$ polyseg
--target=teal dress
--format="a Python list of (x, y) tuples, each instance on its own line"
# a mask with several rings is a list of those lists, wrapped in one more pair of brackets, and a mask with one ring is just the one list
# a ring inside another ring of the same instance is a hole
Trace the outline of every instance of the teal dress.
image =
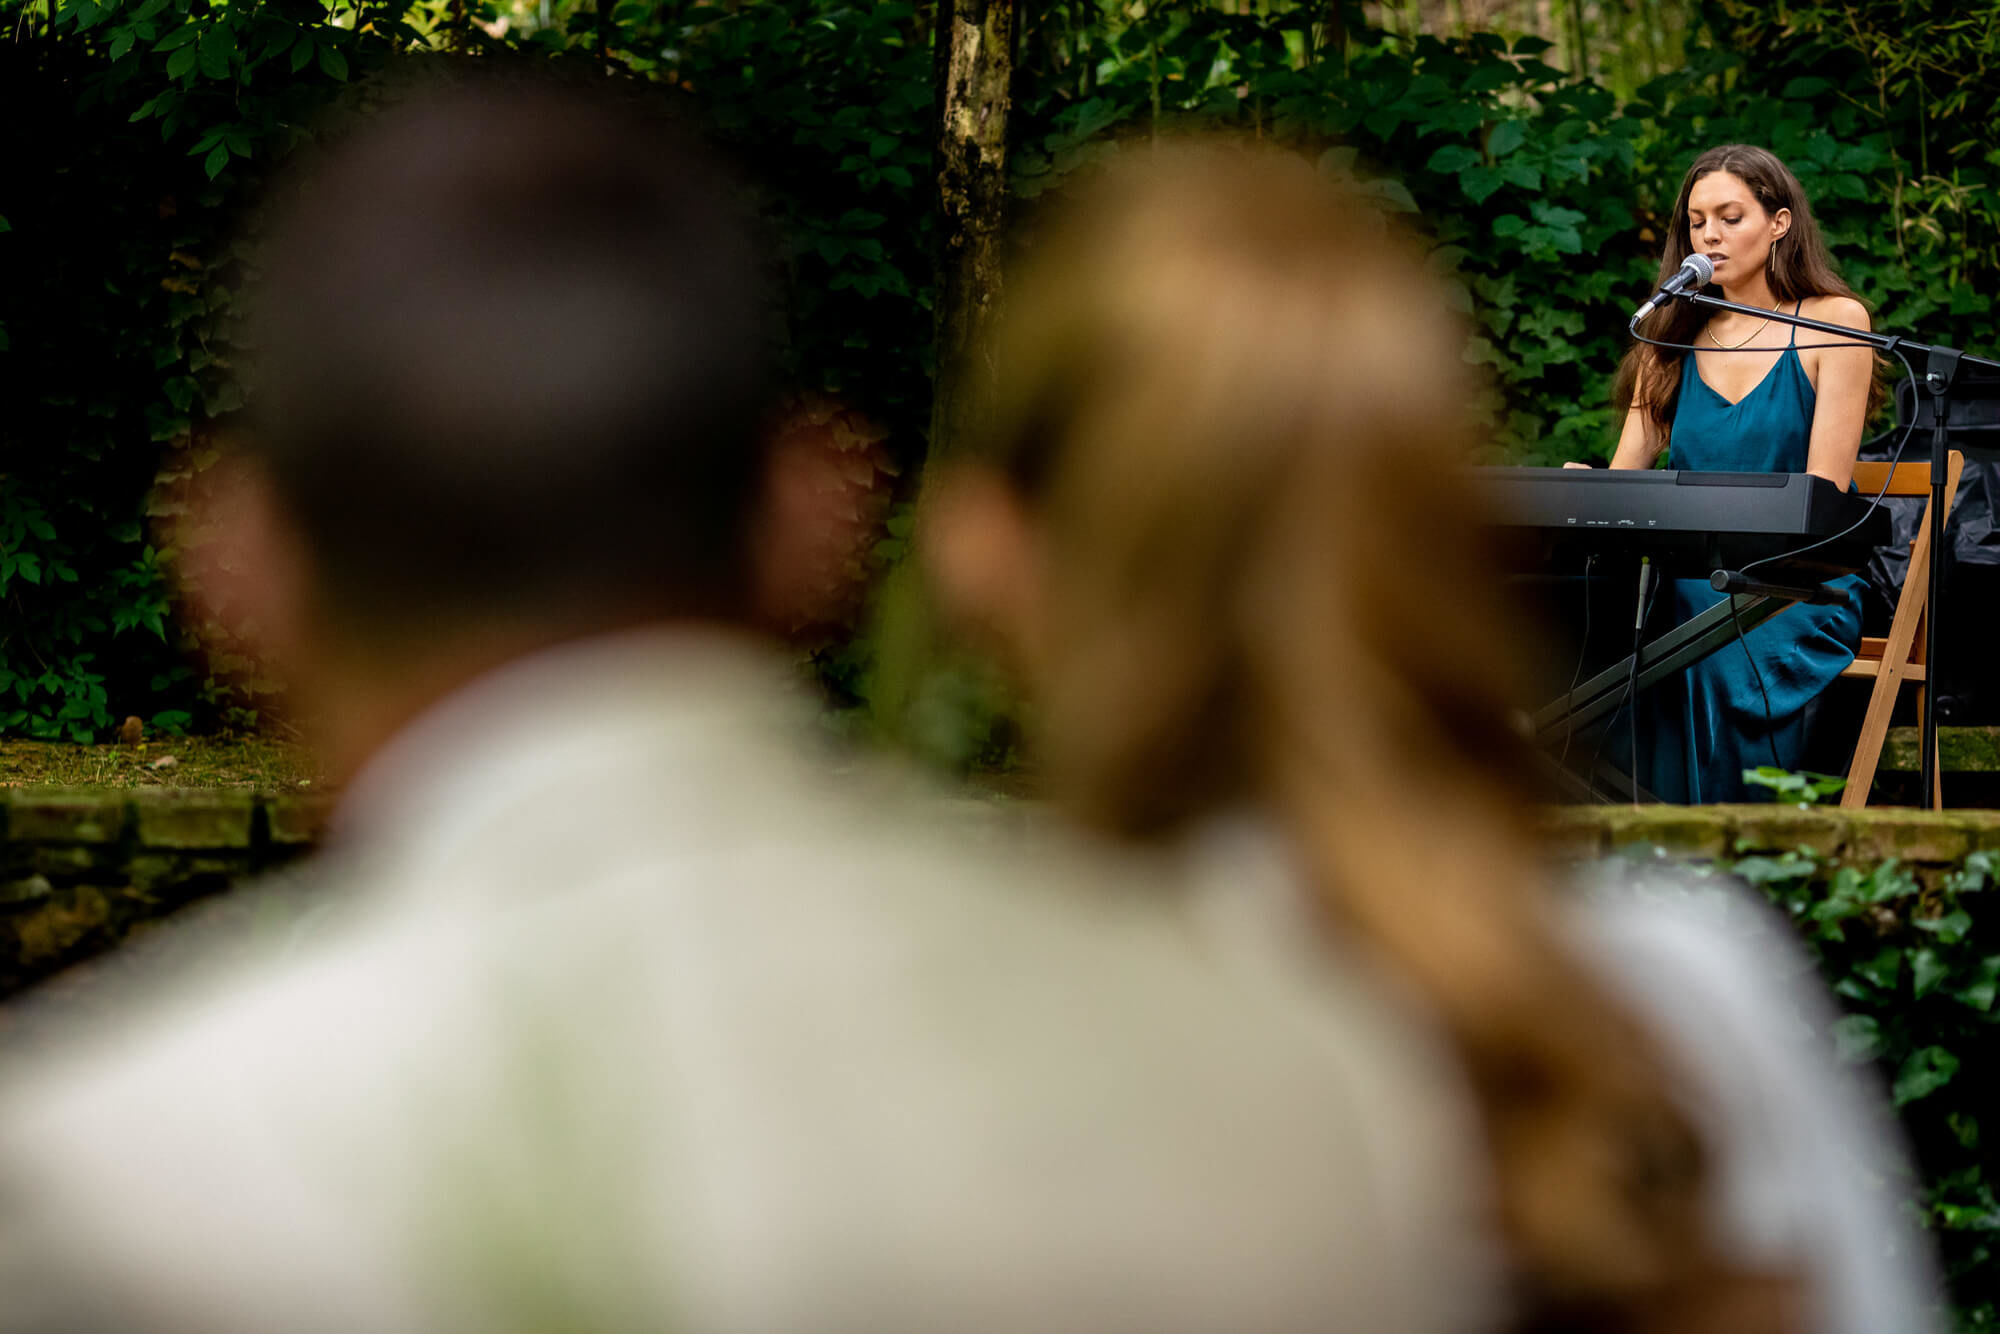
[[(1794, 604), (1743, 637), (1654, 689), (1639, 703), (1640, 781), (1662, 800), (1689, 804), (1749, 800), (1770, 795), (1743, 783), (1742, 770), (1770, 764), (1797, 770), (1804, 754), (1809, 706), (1854, 658), (1860, 635), (1860, 577), (1847, 576), (1830, 585), (1846, 595), (1839, 605)], [(1795, 336), (1772, 368), (1748, 394), (1733, 404), (1701, 379), (1694, 354), (1686, 354), (1670, 438), (1669, 467), (1688, 471), (1806, 472), (1816, 394), (1797, 354)], [(1675, 580), (1665, 589), (1676, 624), (1728, 599), (1701, 580)]]

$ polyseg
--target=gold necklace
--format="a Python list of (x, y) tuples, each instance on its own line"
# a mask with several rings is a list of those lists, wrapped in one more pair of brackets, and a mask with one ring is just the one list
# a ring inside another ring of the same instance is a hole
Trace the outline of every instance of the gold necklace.
[[(1738, 350), (1746, 346), (1749, 341), (1760, 333), (1771, 322), (1771, 317), (1767, 316), (1744, 339), (1733, 345), (1722, 344), (1715, 336), (1712, 329), (1712, 323), (1704, 324), (1704, 330), (1710, 339), (1717, 347), (1726, 350)], [(1774, 313), (1782, 304), (1781, 300), (1773, 308)]]

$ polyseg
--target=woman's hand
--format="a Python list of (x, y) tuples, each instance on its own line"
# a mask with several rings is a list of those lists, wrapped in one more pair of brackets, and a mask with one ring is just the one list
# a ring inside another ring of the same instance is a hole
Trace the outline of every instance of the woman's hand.
[(1574, 461), (1569, 461), (1560, 465), (1565, 469), (1589, 469), (1593, 466), (1587, 463)]

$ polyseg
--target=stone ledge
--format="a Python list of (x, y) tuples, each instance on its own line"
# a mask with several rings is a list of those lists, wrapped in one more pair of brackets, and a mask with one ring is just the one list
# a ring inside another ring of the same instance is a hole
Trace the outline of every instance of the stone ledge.
[(263, 804), (270, 841), (275, 845), (296, 846), (318, 842), (332, 813), (333, 798), (328, 794), (275, 796), (264, 799)]
[(177, 849), (246, 849), (251, 847), (253, 820), (258, 801), (253, 793), (180, 789), (165, 789), (133, 793), (139, 842), (147, 847)]
[(74, 851), (79, 845), (105, 848), (132, 840), (142, 846), (179, 850), (202, 849), (250, 849), (264, 841), (294, 850), (318, 841), (334, 801), (330, 794), (268, 794), (226, 789), (151, 789), (125, 790), (0, 788), (0, 846), (12, 845), (20, 857), (39, 856), (42, 845), (61, 845), (67, 850), (56, 860), (81, 866), (85, 860)]
[(1564, 859), (1586, 859), (1627, 847), (1655, 845), (1676, 856), (1712, 859), (1739, 851), (1786, 851), (1804, 847), (1824, 857), (1844, 856), (1871, 860), (1892, 857), (1915, 863), (1953, 864), (1974, 850), (2000, 851), (2000, 811), (1928, 811), (1894, 808), (1839, 809), (1754, 804), (1693, 807), (1659, 806), (1576, 806), (1547, 808), (1540, 819), (1544, 839)]
[(4, 804), (6, 837), (8, 842), (114, 843), (122, 839), (129, 821), (128, 795), (122, 792), (60, 789), (14, 789), (6, 792)]
[(0, 789), (0, 999), (102, 952), (182, 907), (283, 865), (317, 841), (330, 811), (331, 795), (215, 789)]

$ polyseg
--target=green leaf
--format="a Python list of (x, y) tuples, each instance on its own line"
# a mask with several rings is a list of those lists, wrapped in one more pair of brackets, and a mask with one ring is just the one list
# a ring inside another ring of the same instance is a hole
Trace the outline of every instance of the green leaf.
[(1466, 195), (1476, 203), (1482, 203), (1500, 188), (1504, 179), (1500, 170), (1476, 164), (1459, 173), (1459, 182)]
[(201, 29), (193, 24), (187, 24), (173, 30), (153, 45), (153, 52), (162, 53), (175, 50), (197, 40), (201, 34)]
[(199, 48), (194, 45), (186, 45), (175, 51), (168, 61), (165, 72), (169, 78), (180, 79), (195, 69), (199, 59)]
[(1874, 148), (1867, 145), (1850, 145), (1843, 147), (1837, 159), (1837, 164), (1843, 171), (1869, 172), (1878, 169), (1886, 160), (1884, 155)]
[(1893, 945), (1883, 947), (1872, 959), (1856, 965), (1854, 971), (1877, 987), (1886, 990), (1893, 990), (1899, 980), (1902, 961), (1902, 950)]
[(1845, 1063), (1861, 1063), (1873, 1059), (1882, 1052), (1883, 1046), (1878, 1020), (1868, 1015), (1848, 1015), (1831, 1026), (1837, 1056)]
[(302, 34), (292, 49), (290, 60), (291, 71), (295, 73), (300, 71), (314, 59), (315, 44), (312, 38)]
[(1450, 144), (1441, 147), (1434, 152), (1426, 164), (1428, 170), (1444, 174), (1454, 174), (1480, 161), (1480, 153), (1466, 145)]
[(113, 38), (108, 49), (108, 57), (114, 63), (124, 58), (132, 49), (137, 38), (133, 30), (128, 28), (117, 33)]
[(1812, 874), (1817, 865), (1816, 859), (1806, 850), (1793, 850), (1777, 857), (1753, 856), (1740, 858), (1730, 866), (1731, 872), (1753, 885), (1762, 886), (1782, 881), (1802, 879)]
[(1495, 158), (1503, 157), (1519, 148), (1526, 141), (1527, 131), (1523, 121), (1516, 119), (1503, 122), (1494, 130), (1487, 143), (1488, 152)]
[(1940, 918), (1930, 919), (1914, 919), (1911, 924), (1918, 929), (1934, 934), (1942, 942), (1949, 944), (1962, 940), (1972, 926), (1970, 915), (1961, 909), (1956, 909)]
[(1935, 991), (1949, 973), (1949, 966), (1941, 960), (1936, 950), (1928, 947), (1912, 951), (1910, 955), (1913, 967), (1914, 996), (1920, 999)]
[(1361, 187), (1363, 192), (1382, 200), (1390, 211), (1414, 213), (1418, 211), (1416, 201), (1408, 189), (1401, 181), (1388, 177), (1380, 177), (1368, 181)]
[(1317, 170), (1324, 174), (1337, 177), (1351, 175), (1358, 160), (1359, 151), (1346, 144), (1325, 149), (1318, 157), (1315, 164)]
[(1486, 364), (1498, 366), (1502, 364), (1502, 360), (1495, 346), (1490, 340), (1476, 336), (1467, 340), (1463, 358), (1467, 363), (1475, 365)]
[(318, 62), (321, 69), (327, 76), (337, 81), (345, 81), (348, 77), (348, 64), (344, 55), (333, 47), (322, 45), (318, 51)]
[(1946, 1232), (1965, 1231), (1983, 1233), (2000, 1232), (2000, 1211), (1977, 1206), (1947, 1204), (1938, 1204), (1931, 1212), (1935, 1225)]
[(1811, 99), (1835, 86), (1831, 81), (1820, 77), (1805, 76), (1794, 78), (1787, 83), (1780, 94), (1784, 99)]
[(200, 44), (202, 76), (219, 80), (230, 77), (230, 56), (236, 52), (236, 36), (220, 23), (203, 34)]
[(1990, 1011), (2000, 990), (2000, 955), (1989, 955), (1982, 959), (1974, 974), (1974, 980), (1966, 986), (1954, 990), (1953, 997), (1958, 1001), (1981, 1011)]
[(217, 145), (207, 156), (204, 161), (204, 168), (208, 177), (213, 180), (227, 165), (230, 154), (226, 145)]
[(213, 80), (226, 80), (231, 74), (231, 58), (234, 48), (233, 31), (222, 24), (217, 24), (204, 35), (199, 44), (199, 65), (204, 76)]
[(1899, 1108), (1911, 1102), (1924, 1098), (1950, 1082), (1959, 1068), (1959, 1058), (1947, 1049), (1933, 1044), (1912, 1053), (1899, 1068), (1892, 1085), (1892, 1101)]

